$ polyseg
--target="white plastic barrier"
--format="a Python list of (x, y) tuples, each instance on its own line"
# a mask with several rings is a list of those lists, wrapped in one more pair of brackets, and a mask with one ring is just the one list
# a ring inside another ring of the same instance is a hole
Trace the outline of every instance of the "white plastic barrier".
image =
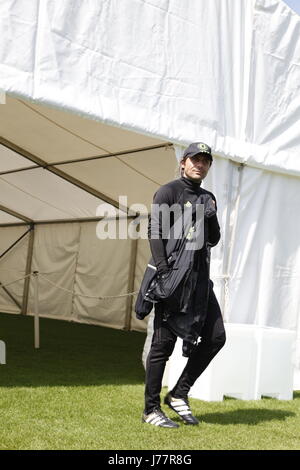
[[(189, 396), (203, 400), (212, 401), (221, 401), (225, 395), (247, 400), (258, 399), (263, 395), (285, 400), (293, 399), (293, 375), (292, 352), (294, 342), (296, 335), (294, 331), (253, 325), (226, 323), (225, 327), (227, 340), (225, 345), (192, 387)], [(187, 359), (182, 357), (182, 341), (178, 340), (174, 351), (169, 361), (168, 377), (164, 377), (169, 389), (173, 388), (186, 363)]]
[(294, 342), (296, 338), (296, 333), (292, 331), (272, 328), (262, 328), (258, 335), (258, 345), (259, 361), (257, 369), (257, 383), (255, 392), (258, 399), (262, 394), (284, 400), (289, 400), (293, 398), (293, 364), (292, 359)]
[[(238, 324), (225, 323), (225, 327), (227, 339), (226, 344), (199, 378), (189, 392), (191, 397), (209, 401), (221, 401), (225, 395), (245, 400), (258, 399), (263, 395), (285, 400), (293, 399), (293, 376), (292, 351), (296, 335), (295, 331), (268, 327), (260, 327), (256, 325)], [(178, 379), (187, 361), (182, 355), (182, 341), (178, 339), (173, 353), (166, 366), (163, 381), (163, 386), (168, 386), (170, 391)], [(150, 346), (153, 332), (153, 312), (149, 318), (147, 339), (144, 346), (143, 357), (144, 367)]]
[(298, 363), (298, 367), (294, 369), (294, 380), (293, 387), (294, 391), (296, 390), (300, 390), (300, 370), (299, 365)]

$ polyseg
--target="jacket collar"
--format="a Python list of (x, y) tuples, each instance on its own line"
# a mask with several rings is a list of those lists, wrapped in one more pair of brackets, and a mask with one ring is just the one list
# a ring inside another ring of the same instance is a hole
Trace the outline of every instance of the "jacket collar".
[(199, 189), (201, 185), (202, 181), (199, 183), (194, 182), (191, 180), (187, 178), (182, 176), (181, 178), (180, 176), (180, 180), (188, 187), (195, 189)]

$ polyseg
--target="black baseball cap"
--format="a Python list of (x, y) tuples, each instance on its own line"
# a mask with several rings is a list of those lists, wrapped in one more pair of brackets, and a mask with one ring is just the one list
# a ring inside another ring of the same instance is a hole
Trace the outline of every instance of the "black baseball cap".
[(206, 144), (202, 142), (197, 142), (195, 143), (191, 143), (185, 150), (182, 158), (185, 159), (189, 157), (192, 157), (199, 154), (205, 154), (212, 162), (213, 160), (211, 152), (211, 148)]

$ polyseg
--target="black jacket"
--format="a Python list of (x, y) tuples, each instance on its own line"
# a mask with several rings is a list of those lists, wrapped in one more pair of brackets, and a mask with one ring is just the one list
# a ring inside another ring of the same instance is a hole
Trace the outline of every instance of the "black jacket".
[[(163, 310), (170, 328), (179, 336), (193, 344), (200, 334), (201, 326), (205, 319), (209, 285), (209, 267), (210, 247), (216, 245), (220, 238), (220, 230), (216, 213), (216, 201), (214, 195), (208, 191), (202, 189), (200, 185), (182, 177), (161, 187), (154, 196), (153, 203), (158, 205), (165, 204), (170, 207), (176, 204), (190, 216), (185, 218), (172, 213), (169, 222), (169, 238), (164, 238), (163, 218), (159, 212), (152, 210), (149, 222), (148, 236), (152, 255), (143, 277), (135, 308), (138, 319), (143, 319), (151, 310), (154, 304)], [(200, 203), (204, 209), (204, 224), (197, 224), (197, 207)], [(174, 227), (181, 226), (181, 234), (179, 238), (174, 237)], [(194, 244), (201, 239), (202, 233), (203, 243)], [(191, 247), (197, 249), (187, 249)]]

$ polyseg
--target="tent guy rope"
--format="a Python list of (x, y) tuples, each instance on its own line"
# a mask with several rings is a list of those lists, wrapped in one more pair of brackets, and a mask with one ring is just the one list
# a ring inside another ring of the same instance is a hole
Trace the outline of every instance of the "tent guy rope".
[(9, 283), (4, 284), (0, 282), (0, 287), (4, 288), (12, 284), (25, 279), (32, 276), (34, 281), (34, 345), (35, 349), (39, 349), (40, 345), (40, 339), (39, 316), (39, 298), (38, 294), (39, 286), (39, 277), (43, 279), (58, 289), (59, 289), (72, 294), (76, 296), (101, 300), (108, 300), (116, 298), (132, 296), (138, 293), (136, 292), (132, 292), (118, 295), (114, 296), (92, 296), (81, 294), (75, 293), (77, 292), (62, 287), (56, 284), (48, 279), (37, 271), (34, 271), (22, 277), (9, 282)]

